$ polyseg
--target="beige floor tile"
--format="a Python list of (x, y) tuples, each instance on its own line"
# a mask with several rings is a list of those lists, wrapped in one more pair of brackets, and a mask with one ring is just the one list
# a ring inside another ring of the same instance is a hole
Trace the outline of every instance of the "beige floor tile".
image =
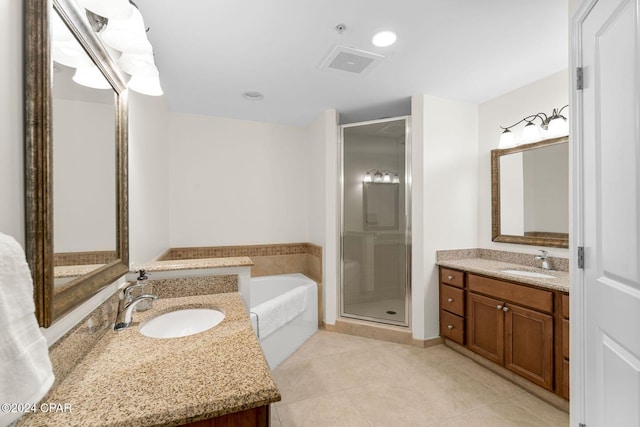
[(324, 331), (318, 331), (283, 363), (308, 359), (355, 350), (379, 348), (385, 344), (380, 341), (372, 339), (347, 335)]
[(392, 426), (426, 426), (430, 423), (440, 420), (444, 420), (447, 416), (442, 410), (439, 405), (423, 396), (415, 390), (409, 387), (400, 387), (394, 384), (382, 382), (356, 387), (346, 390), (346, 394), (354, 405), (372, 426), (379, 426), (383, 427)]
[(518, 405), (554, 426), (569, 426), (570, 421), (569, 414), (552, 406), (532, 395), (528, 393), (524, 393), (512, 398), (511, 401)]
[(325, 358), (316, 358), (312, 359), (306, 359), (282, 364), (275, 369), (272, 374), (282, 396), (282, 400), (273, 404), (278, 406), (341, 390), (343, 388), (334, 380), (337, 374), (335, 367), (330, 364)]
[(503, 401), (494, 403), (487, 406), (486, 409), (500, 416), (508, 422), (521, 427), (548, 427), (549, 423), (539, 418), (532, 413), (526, 410), (520, 406), (510, 401)]
[(487, 407), (482, 407), (477, 409), (470, 411), (451, 419), (445, 421), (449, 424), (434, 424), (438, 426), (475, 427), (519, 427), (521, 424), (511, 422), (505, 419)]
[(470, 359), (465, 358), (465, 360), (455, 364), (455, 369), (466, 372), (469, 375), (478, 381), (491, 388), (500, 395), (506, 398), (514, 396), (525, 392), (525, 390), (510, 381), (505, 379)]
[(424, 368), (416, 371), (406, 380), (425, 396), (436, 401), (450, 417), (474, 409), (505, 399), (500, 393), (477, 380), (470, 374), (451, 367), (443, 367), (435, 368), (431, 367), (429, 372)]
[[(396, 426), (429, 425), (439, 427), (566, 426), (570, 423), (568, 415), (531, 395), (522, 389), (462, 355), (443, 345), (422, 349), (406, 345), (323, 331), (319, 331), (272, 373), (284, 398), (273, 406), (272, 423), (277, 426), (317, 425), (321, 426), (364, 425)], [(344, 419), (335, 414), (344, 414)]]
[(344, 392), (337, 392), (284, 405), (278, 407), (278, 413), (282, 427), (337, 427), (342, 426), (365, 427), (370, 426), (357, 409), (352, 404)]

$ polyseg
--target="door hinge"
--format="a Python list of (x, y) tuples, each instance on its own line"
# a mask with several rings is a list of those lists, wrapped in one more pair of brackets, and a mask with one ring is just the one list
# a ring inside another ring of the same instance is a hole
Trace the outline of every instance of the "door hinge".
[(583, 90), (583, 84), (584, 86), (583, 79), (583, 71), (582, 67), (577, 67), (576, 70), (576, 89), (579, 90)]
[(579, 248), (578, 246), (577, 260), (578, 264), (578, 268), (583, 269), (584, 269), (584, 247), (580, 246)]

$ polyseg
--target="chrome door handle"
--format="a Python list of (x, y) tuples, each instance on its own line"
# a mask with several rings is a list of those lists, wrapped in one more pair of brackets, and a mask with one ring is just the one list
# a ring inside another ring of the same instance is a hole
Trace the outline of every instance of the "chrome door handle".
[(506, 307), (504, 307), (501, 309), (505, 312), (509, 311), (509, 308), (505, 306)]
[(455, 277), (450, 275), (446, 277), (449, 279), (447, 280), (451, 280)]
[(450, 324), (447, 326), (449, 330), (455, 329), (454, 328), (454, 326)]
[(498, 305), (495, 307), (499, 310), (503, 309), (503, 306), (502, 305)]
[(448, 298), (448, 302), (450, 303), (454, 301), (454, 299), (450, 298)]

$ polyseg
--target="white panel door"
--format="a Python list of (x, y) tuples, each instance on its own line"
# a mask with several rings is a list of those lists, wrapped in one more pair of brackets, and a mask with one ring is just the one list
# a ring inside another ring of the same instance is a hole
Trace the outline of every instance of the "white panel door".
[(584, 77), (582, 116), (583, 179), (582, 184), (583, 243), (585, 248), (584, 299), (585, 378), (584, 382), (586, 426), (640, 426), (640, 193), (640, 97), (638, 93), (640, 76), (638, 32), (639, 26), (639, 0), (598, 0), (588, 12), (581, 26), (581, 48)]

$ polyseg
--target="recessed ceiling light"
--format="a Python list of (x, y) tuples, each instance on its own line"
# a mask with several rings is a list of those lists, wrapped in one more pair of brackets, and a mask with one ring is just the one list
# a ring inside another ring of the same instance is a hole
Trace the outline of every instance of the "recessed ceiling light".
[(258, 101), (264, 99), (264, 95), (261, 93), (257, 91), (247, 91), (242, 93), (243, 98), (247, 100)]
[(395, 33), (391, 31), (381, 31), (374, 35), (372, 39), (372, 43), (376, 46), (381, 47), (386, 47), (391, 45), (395, 43), (397, 37)]

